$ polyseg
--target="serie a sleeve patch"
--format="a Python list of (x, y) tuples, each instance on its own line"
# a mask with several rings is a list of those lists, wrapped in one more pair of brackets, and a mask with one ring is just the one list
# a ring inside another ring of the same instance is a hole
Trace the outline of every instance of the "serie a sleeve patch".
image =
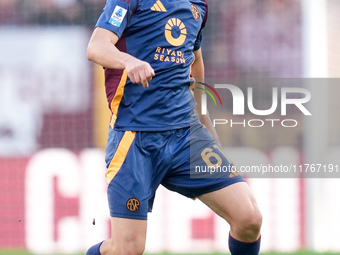
[(122, 7), (117, 5), (114, 10), (110, 18), (109, 23), (115, 26), (120, 27), (125, 16), (127, 12), (127, 10), (126, 9)]

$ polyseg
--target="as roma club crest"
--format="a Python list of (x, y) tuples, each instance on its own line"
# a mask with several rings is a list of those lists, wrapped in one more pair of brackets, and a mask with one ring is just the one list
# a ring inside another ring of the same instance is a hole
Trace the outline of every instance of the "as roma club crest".
[(139, 210), (140, 206), (140, 201), (136, 198), (131, 198), (127, 201), (126, 205), (127, 209), (132, 212), (134, 212), (138, 210)]
[(200, 18), (200, 14), (199, 9), (195, 6), (197, 5), (191, 4), (191, 8), (193, 16), (197, 22)]

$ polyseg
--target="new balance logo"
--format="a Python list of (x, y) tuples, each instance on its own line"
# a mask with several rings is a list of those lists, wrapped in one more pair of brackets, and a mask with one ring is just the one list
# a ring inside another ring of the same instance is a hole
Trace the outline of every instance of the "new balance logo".
[(164, 12), (168, 12), (167, 11), (164, 6), (161, 2), (162, 1), (158, 0), (156, 2), (151, 8), (152, 11)]

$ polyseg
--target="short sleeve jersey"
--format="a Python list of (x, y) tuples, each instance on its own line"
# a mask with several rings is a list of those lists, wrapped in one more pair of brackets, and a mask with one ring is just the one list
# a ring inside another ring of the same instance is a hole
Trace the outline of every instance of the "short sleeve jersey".
[(115, 130), (150, 131), (159, 131), (182, 128), (190, 126), (190, 117), (193, 113), (193, 109), (195, 105), (189, 88), (190, 84), (190, 69), (195, 57), (193, 51), (200, 49), (202, 37), (201, 31), (205, 24), (207, 17), (207, 4), (205, 0), (107, 0), (104, 10), (95, 26), (109, 30), (118, 35), (119, 39), (116, 45), (118, 49), (150, 64), (155, 71), (155, 75), (148, 88), (132, 83), (124, 70), (105, 69), (105, 85), (108, 102), (111, 110)]

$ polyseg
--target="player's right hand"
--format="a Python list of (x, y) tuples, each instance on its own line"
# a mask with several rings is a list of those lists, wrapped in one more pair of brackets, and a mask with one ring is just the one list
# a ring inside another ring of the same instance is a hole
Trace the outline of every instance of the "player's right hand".
[(146, 88), (149, 86), (149, 80), (150, 82), (155, 74), (154, 70), (149, 63), (140, 60), (132, 57), (132, 58), (128, 59), (125, 64), (125, 68), (126, 72), (132, 83), (141, 84)]

